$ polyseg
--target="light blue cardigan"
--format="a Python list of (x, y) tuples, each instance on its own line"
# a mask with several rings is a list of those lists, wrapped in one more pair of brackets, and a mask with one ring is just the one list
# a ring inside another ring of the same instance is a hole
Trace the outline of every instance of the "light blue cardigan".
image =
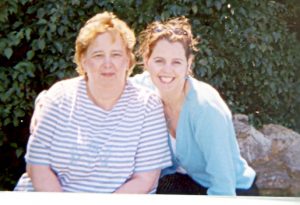
[[(173, 166), (163, 170), (162, 175), (172, 174), (176, 172), (176, 168), (179, 164), (186, 170), (188, 175), (201, 185), (208, 188), (207, 195), (236, 195), (236, 189), (246, 189), (250, 188), (254, 180), (256, 173), (241, 156), (236, 137), (233, 125), (231, 112), (223, 100), (215, 89), (207, 83), (202, 82), (190, 77), (189, 79), (190, 88), (181, 111), (176, 132), (176, 152), (173, 156)], [(150, 78), (149, 73), (145, 72), (130, 78), (133, 82), (157, 91)]]

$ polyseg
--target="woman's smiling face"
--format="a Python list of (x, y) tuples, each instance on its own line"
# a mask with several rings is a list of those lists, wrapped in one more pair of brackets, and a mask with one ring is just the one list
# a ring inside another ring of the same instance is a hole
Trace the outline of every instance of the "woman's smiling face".
[(188, 75), (189, 65), (183, 45), (179, 42), (171, 42), (165, 39), (160, 39), (162, 40), (157, 41), (155, 46), (154, 46), (151, 54), (148, 59), (145, 59), (145, 65), (151, 76), (153, 82), (160, 92), (161, 94), (173, 92), (177, 92), (182, 90), (184, 86), (186, 77)]

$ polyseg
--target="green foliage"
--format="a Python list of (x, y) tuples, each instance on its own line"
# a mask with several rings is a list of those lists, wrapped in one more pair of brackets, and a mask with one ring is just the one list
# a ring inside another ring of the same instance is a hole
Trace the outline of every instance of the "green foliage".
[(284, 19), (291, 15), (290, 11), (282, 4), (277, 3), (273, 1), (228, 1), (220, 8), (215, 5), (211, 5), (212, 10), (209, 18), (201, 22), (201, 29), (195, 29), (195, 33), (201, 33), (204, 40), (200, 46), (203, 55), (196, 56), (200, 66), (195, 70), (198, 77), (202, 78), (212, 83), (218, 88), (234, 112), (246, 113), (259, 124), (271, 122), (283, 124), (296, 129), (295, 124), (296, 116), (296, 98), (299, 94), (296, 88), (298, 79), (296, 73), (299, 68), (299, 43), (296, 39), (295, 35), (290, 33), (287, 27), (287, 23)]
[[(11, 189), (18, 177), (15, 170), (22, 165), (15, 162), (22, 159), (28, 137), (28, 127), (33, 108), (33, 102), (36, 96), (42, 89), (46, 89), (60, 79), (76, 76), (75, 67), (73, 63), (74, 43), (79, 30), (85, 21), (96, 13), (106, 10), (112, 11), (119, 17), (127, 22), (138, 33), (154, 20), (164, 20), (170, 17), (184, 15), (191, 19), (194, 34), (200, 38), (199, 51), (195, 58), (194, 73), (197, 78), (213, 84), (221, 93), (233, 112), (248, 114), (256, 125), (264, 123), (280, 123), (299, 131), (298, 111), (299, 105), (299, 83), (300, 47), (295, 35), (290, 29), (296, 20), (296, 12), (300, 8), (298, 0), (201, 0), (197, 1), (189, 0), (154, 0), (150, 1), (140, 0), (79, 0), (59, 1), (47, 0), (43, 1), (25, 0), (1, 0), (0, 5), (0, 62), (0, 117), (0, 163), (5, 165), (5, 169), (1, 170), (0, 189)], [(3, 159), (4, 150), (10, 151), (9, 162)]]

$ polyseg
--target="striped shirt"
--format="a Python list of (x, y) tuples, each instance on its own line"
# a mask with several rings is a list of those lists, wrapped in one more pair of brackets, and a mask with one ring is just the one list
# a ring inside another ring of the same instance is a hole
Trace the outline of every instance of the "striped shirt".
[[(171, 165), (171, 159), (167, 136), (167, 132), (163, 109), (161, 102), (157, 96), (134, 86), (128, 81), (121, 97), (112, 110), (106, 111), (97, 106), (89, 99), (86, 89), (86, 82), (81, 76), (68, 80), (60, 81), (52, 86), (43, 99), (43, 107), (39, 122), (29, 139), (25, 159), (28, 164), (50, 166), (59, 179), (63, 191), (72, 192), (87, 192), (112, 193), (129, 180), (134, 173), (150, 171), (156, 169), (161, 169)], [(15, 191), (34, 191), (30, 178), (24, 173), (15, 187)], [(154, 193), (157, 187), (149, 192)]]

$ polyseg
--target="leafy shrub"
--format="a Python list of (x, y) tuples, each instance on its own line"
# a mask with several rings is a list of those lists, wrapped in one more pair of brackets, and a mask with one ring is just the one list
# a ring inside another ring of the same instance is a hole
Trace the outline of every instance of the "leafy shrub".
[[(200, 52), (196, 55), (194, 69), (195, 77), (213, 84), (220, 92), (233, 112), (248, 114), (256, 125), (270, 122), (283, 124), (299, 131), (297, 104), (299, 104), (299, 83), (300, 47), (295, 35), (290, 32), (288, 22), (296, 18), (292, 9), (299, 8), (299, 1), (291, 0), (282, 1), (260, 0), (201, 0), (197, 1), (187, 0), (155, 0), (151, 1), (133, 0), (81, 0), (59, 1), (47, 0), (43, 1), (27, 0), (1, 0), (0, 5), (1, 10), (0, 17), (0, 82), (0, 163), (2, 164), (0, 180), (0, 189), (12, 189), (16, 181), (24, 170), (24, 163), (22, 159), (29, 134), (28, 129), (30, 119), (33, 109), (33, 101), (40, 91), (47, 88), (60, 79), (76, 76), (75, 67), (73, 63), (74, 43), (79, 30), (85, 21), (96, 13), (106, 10), (111, 11), (126, 21), (138, 33), (150, 22), (154, 20), (164, 20), (170, 17), (184, 15), (191, 19), (194, 34), (202, 39), (199, 45)], [(298, 3), (298, 7), (290, 7), (290, 3)]]

